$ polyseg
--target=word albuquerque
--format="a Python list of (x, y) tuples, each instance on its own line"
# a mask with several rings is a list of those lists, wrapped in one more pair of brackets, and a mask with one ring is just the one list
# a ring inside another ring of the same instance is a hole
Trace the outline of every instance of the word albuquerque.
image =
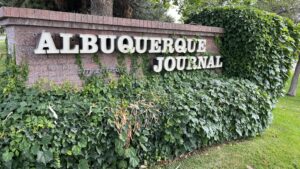
[[(175, 53), (179, 54), (186, 53), (201, 53), (206, 52), (206, 39), (179, 38), (173, 39), (174, 38), (160, 37), (145, 37), (135, 36), (133, 37), (125, 35), (118, 37), (114, 35), (103, 35), (81, 34), (79, 36), (80, 40), (79, 44), (71, 45), (71, 42), (75, 35), (68, 33), (61, 33), (59, 34), (62, 41), (62, 48), (58, 49), (55, 44), (50, 32), (42, 32), (37, 48), (34, 51), (35, 54), (89, 54), (100, 52), (107, 54), (112, 54), (117, 50), (121, 53), (127, 54), (130, 53), (137, 53), (141, 54), (145, 53), (156, 54), (168, 53), (166, 54)], [(221, 56), (213, 56), (209, 57), (207, 56), (201, 57), (181, 56), (173, 57), (169, 56), (167, 57), (156, 57), (157, 65), (154, 65), (153, 70), (156, 72), (160, 72), (163, 70), (169, 71), (178, 70), (190, 70), (214, 68), (218, 68), (222, 67), (222, 63), (220, 60)]]
[(79, 54), (77, 53), (86, 54), (91, 54), (100, 51), (106, 54), (110, 54), (116, 51), (116, 46), (120, 53), (137, 53), (142, 54), (147, 52), (150, 53), (183, 53), (206, 52), (206, 39), (191, 39), (177, 38), (174, 42), (174, 38), (148, 37), (133, 37), (125, 35), (118, 37), (114, 35), (104, 35), (80, 34), (79, 36), (82, 43), (82, 47), (78, 44), (74, 45), (74, 47), (71, 47), (71, 40), (74, 36), (73, 34), (65, 33), (60, 33), (60, 37), (62, 38), (62, 49), (57, 49), (51, 35), (51, 33), (47, 32), (42, 32), (40, 40), (37, 49), (33, 52), (36, 54)]

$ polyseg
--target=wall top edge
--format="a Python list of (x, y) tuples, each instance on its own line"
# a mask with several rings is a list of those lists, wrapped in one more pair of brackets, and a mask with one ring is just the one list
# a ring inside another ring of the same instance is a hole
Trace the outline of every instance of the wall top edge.
[[(187, 31), (200, 32), (215, 33), (220, 34), (224, 33), (224, 29), (217, 27), (212, 27), (199, 25), (183, 24), (172, 23), (156, 21), (144, 20), (133, 19), (112, 17), (102, 16), (89, 15), (85, 14), (73, 13), (55, 11), (35, 9), (26, 8), (2, 7), (0, 7), (0, 20), (4, 20), (8, 18), (13, 18), (23, 20), (21, 19), (43, 20), (51, 22), (52, 21), (69, 22), (76, 23), (104, 25), (118, 26), (127, 27), (133, 27), (158, 29), (177, 30)], [(0, 22), (4, 27), (6, 22)]]

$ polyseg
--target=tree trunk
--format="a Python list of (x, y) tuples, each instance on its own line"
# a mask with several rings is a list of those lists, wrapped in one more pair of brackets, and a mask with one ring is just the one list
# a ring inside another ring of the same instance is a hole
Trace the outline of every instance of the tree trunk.
[(297, 64), (293, 77), (290, 88), (288, 94), (290, 96), (296, 96), (296, 94), (298, 82), (299, 77), (300, 73), (300, 57), (299, 55), (299, 59), (297, 63)]
[(113, 0), (91, 0), (91, 13), (92, 15), (109, 16), (113, 16)]
[(89, 8), (90, 2), (85, 0), (81, 0), (80, 6), (81, 4), (81, 6), (79, 10), (81, 14), (82, 13), (87, 14), (89, 10)]
[(133, 14), (133, 9), (131, 5), (130, 0), (114, 0), (114, 5), (113, 10), (114, 8), (113, 14), (114, 16), (119, 17), (128, 18), (132, 18)]
[(57, 7), (60, 11), (65, 11), (67, 6), (68, 6), (68, 2), (65, 0), (54, 0), (55, 3)]

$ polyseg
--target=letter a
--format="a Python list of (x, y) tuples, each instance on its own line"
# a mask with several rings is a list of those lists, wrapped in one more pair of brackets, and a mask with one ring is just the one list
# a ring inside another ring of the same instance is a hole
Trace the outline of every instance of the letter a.
[(58, 54), (59, 52), (59, 51), (56, 47), (52, 38), (51, 34), (48, 32), (43, 32), (41, 35), (41, 36), (37, 49), (34, 50), (34, 53), (37, 54)]

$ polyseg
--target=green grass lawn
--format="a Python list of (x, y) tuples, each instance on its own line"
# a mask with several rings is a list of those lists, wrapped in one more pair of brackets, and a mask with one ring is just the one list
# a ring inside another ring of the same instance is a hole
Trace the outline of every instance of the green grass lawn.
[(272, 168), (285, 169), (289, 168), (300, 169), (300, 86), (298, 86), (298, 90), (297, 97), (282, 97), (273, 112), (274, 117), (273, 122), (269, 129), (259, 137), (239, 142), (234, 142), (209, 148), (183, 160), (177, 160), (166, 165), (153, 167), (157, 169), (163, 168), (164, 169), (197, 169), (220, 168), (224, 169), (241, 168), (249, 169), (253, 168), (258, 169)]

